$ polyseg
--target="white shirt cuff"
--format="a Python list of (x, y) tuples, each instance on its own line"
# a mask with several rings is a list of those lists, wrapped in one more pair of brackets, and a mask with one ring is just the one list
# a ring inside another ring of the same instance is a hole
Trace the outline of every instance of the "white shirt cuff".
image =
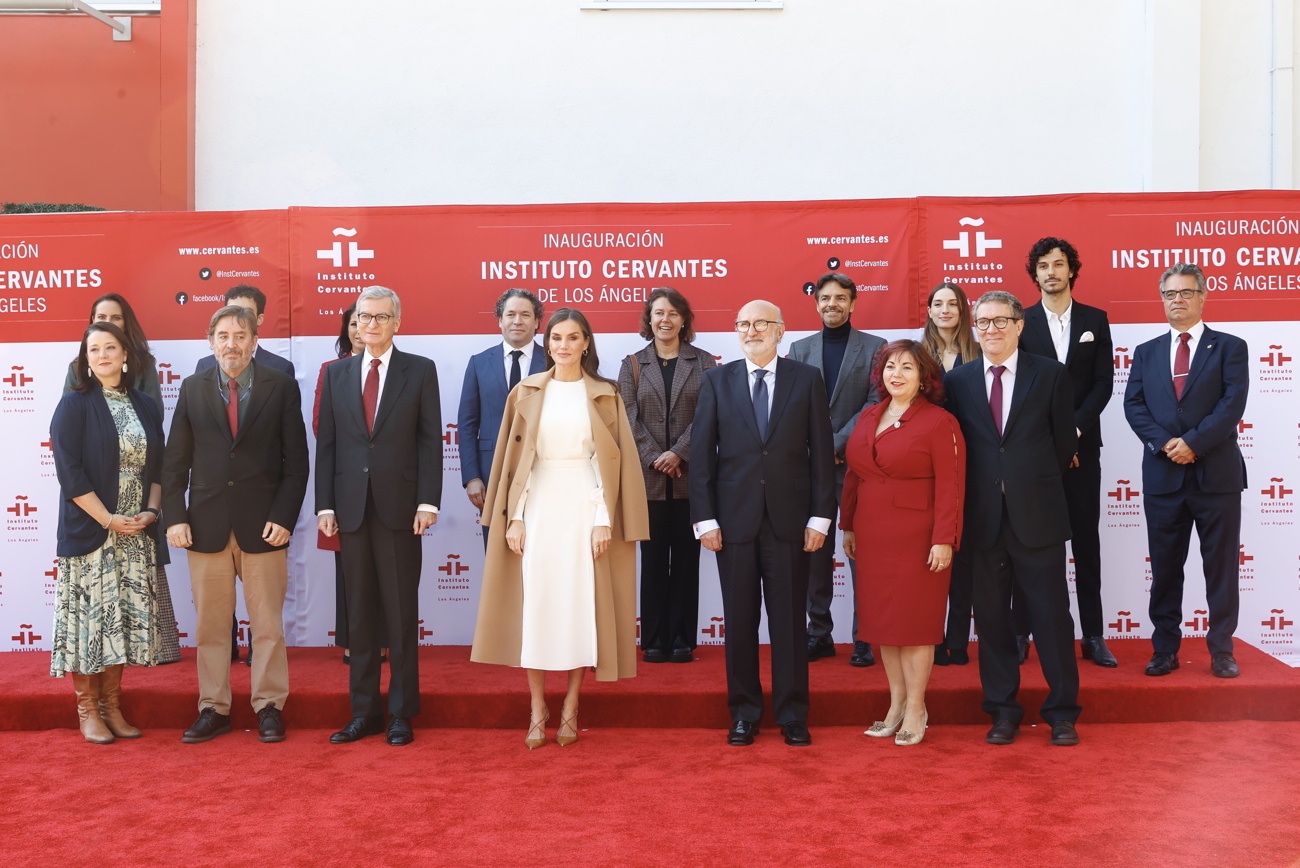
[(430, 512), (436, 515), (440, 512), (437, 506), (422, 503), (417, 506), (417, 511)]
[(707, 520), (695, 523), (692, 527), (695, 538), (698, 540), (705, 534), (711, 531), (720, 529), (720, 524), (715, 520)]
[(807, 523), (806, 527), (816, 531), (824, 535), (829, 535), (832, 519), (828, 518), (814, 517), (810, 517)]

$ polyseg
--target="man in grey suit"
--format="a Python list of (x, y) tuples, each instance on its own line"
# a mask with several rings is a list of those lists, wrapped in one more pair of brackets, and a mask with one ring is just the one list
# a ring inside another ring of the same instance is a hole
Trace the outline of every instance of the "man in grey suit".
[[(831, 272), (821, 276), (814, 298), (824, 326), (820, 332), (792, 343), (789, 359), (812, 365), (821, 372), (829, 397), (836, 466), (836, 503), (840, 500), (845, 474), (844, 452), (849, 438), (864, 407), (880, 400), (871, 384), (872, 365), (876, 354), (887, 342), (881, 337), (854, 329), (850, 321), (856, 302), (856, 284), (842, 273)], [(830, 611), (833, 595), (833, 567), (835, 547), (833, 542), (812, 553), (807, 600), (809, 661), (836, 654), (832, 637), (833, 621)], [(870, 644), (858, 640), (858, 622), (855, 596), (852, 629), (854, 649), (849, 663), (865, 668), (875, 663)], [(848, 560), (851, 577), (856, 583), (856, 561)]]

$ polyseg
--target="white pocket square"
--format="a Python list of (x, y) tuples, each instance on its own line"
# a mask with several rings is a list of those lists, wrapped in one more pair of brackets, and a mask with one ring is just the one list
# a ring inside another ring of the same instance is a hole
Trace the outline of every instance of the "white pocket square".
[(1090, 331), (1086, 331), (1080, 336), (1079, 343), (1089, 342), (1093, 342), (1095, 339), (1094, 334)]

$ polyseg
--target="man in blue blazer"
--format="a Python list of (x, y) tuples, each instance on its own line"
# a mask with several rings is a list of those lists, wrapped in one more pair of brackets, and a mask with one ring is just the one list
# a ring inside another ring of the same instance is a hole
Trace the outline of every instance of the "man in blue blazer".
[(1051, 743), (1066, 746), (1080, 742), (1074, 725), (1081, 711), (1077, 701), (1079, 682), (1066, 572), (1065, 543), (1070, 537), (1070, 519), (1062, 477), (1077, 451), (1072, 388), (1066, 368), (1057, 361), (1021, 351), (1019, 344), (1024, 314), (1019, 300), (1009, 292), (986, 292), (975, 305), (974, 316), (984, 357), (955, 368), (943, 378), (949, 411), (958, 419), (967, 445), (967, 482), (962, 550), (968, 552), (972, 568), (974, 617), (979, 636), (979, 668), (984, 697), (983, 708), (994, 721), (985, 741), (1002, 746), (1014, 742), (1024, 711), (1016, 698), (1020, 684), (1019, 658), (1011, 610), (1013, 589), (1023, 598), (1049, 692), (1039, 711), (1051, 728)]
[(812, 743), (806, 724), (809, 705), (806, 606), (810, 554), (823, 546), (835, 515), (834, 454), (828, 402), (822, 378), (814, 367), (776, 356), (785, 329), (779, 308), (758, 299), (741, 308), (736, 324), (745, 358), (705, 372), (694, 417), (690, 481), (691, 516), (697, 538), (716, 555), (724, 608), (728, 702), (733, 724), (728, 734), (729, 745), (752, 744), (764, 706), (759, 671), (759, 628), (762, 606), (766, 604), (772, 663), (773, 713), (788, 745), (803, 746)]
[[(1113, 668), (1119, 664), (1104, 641), (1104, 618), (1101, 593), (1101, 548), (1099, 530), (1101, 510), (1101, 413), (1112, 398), (1114, 373), (1113, 343), (1106, 311), (1080, 302), (1072, 296), (1081, 265), (1077, 250), (1065, 240), (1047, 236), (1036, 241), (1027, 258), (1027, 270), (1040, 289), (1041, 301), (1027, 308), (1020, 346), (1027, 352), (1055, 359), (1066, 366), (1073, 387), (1075, 425), (1079, 439), (1078, 451), (1063, 477), (1070, 517), (1082, 656), (1100, 667)], [(1018, 636), (1026, 636), (1020, 613), (1017, 609)]]
[(1200, 541), (1209, 613), (1207, 640), (1213, 675), (1229, 678), (1240, 674), (1233, 653), (1233, 635), (1237, 626), (1241, 498), (1246, 482), (1245, 463), (1236, 439), (1246, 404), (1249, 379), (1248, 347), (1241, 338), (1209, 328), (1201, 319), (1206, 297), (1206, 280), (1199, 266), (1179, 262), (1161, 275), (1160, 290), (1170, 331), (1135, 348), (1124, 400), (1126, 419), (1143, 444), (1142, 488), (1152, 574), (1149, 612), (1153, 627), (1153, 655), (1145, 674), (1159, 677), (1179, 668), (1184, 570), (1193, 524)]
[[(481, 511), (506, 399), (511, 389), (523, 378), (545, 370), (545, 353), (534, 339), (543, 315), (543, 305), (535, 295), (526, 289), (511, 288), (498, 298), (494, 311), (502, 334), (503, 342), (470, 357), (462, 386), (457, 423), (459, 437), (462, 484), (471, 503)], [(486, 550), (487, 536), (484, 532), (482, 538)]]
[[(814, 366), (822, 375), (829, 397), (836, 465), (836, 500), (840, 499), (845, 474), (844, 451), (863, 408), (880, 400), (877, 391), (871, 387), (874, 357), (886, 343), (883, 337), (853, 329), (850, 318), (856, 304), (857, 289), (854, 280), (843, 274), (832, 272), (820, 277), (814, 301), (824, 324), (823, 330), (792, 344), (788, 358)], [(833, 620), (830, 610), (834, 594), (834, 540), (811, 555), (808, 602), (808, 654), (810, 661), (836, 654), (832, 638)], [(874, 665), (875, 661), (869, 643), (858, 640), (856, 594), (851, 591), (853, 612), (851, 636), (855, 644), (849, 663), (861, 667)], [(848, 559), (851, 579), (856, 584), (856, 559)]]

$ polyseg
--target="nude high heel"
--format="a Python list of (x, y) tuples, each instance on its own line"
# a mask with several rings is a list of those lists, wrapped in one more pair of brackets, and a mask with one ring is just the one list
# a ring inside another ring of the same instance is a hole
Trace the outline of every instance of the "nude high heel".
[(557, 730), (556, 743), (561, 747), (569, 746), (578, 740), (578, 729), (576, 723), (578, 710), (576, 707), (569, 718), (562, 718), (561, 728), (568, 727), (573, 731), (573, 735), (560, 735)]
[(545, 716), (538, 722), (530, 726), (525, 740), (525, 744), (530, 751), (544, 745), (546, 741), (545, 726), (549, 718), (549, 709), (547, 709)]
[(888, 725), (885, 721), (875, 721), (864, 733), (867, 737), (885, 738), (893, 736), (897, 733), (902, 724), (903, 717), (900, 716), (899, 720), (892, 726)]
[(928, 710), (926, 710), (923, 717), (923, 721), (919, 732), (914, 733), (909, 730), (903, 730), (899, 731), (895, 738), (895, 744), (899, 746), (909, 746), (918, 744), (923, 740), (926, 727), (928, 723)]

